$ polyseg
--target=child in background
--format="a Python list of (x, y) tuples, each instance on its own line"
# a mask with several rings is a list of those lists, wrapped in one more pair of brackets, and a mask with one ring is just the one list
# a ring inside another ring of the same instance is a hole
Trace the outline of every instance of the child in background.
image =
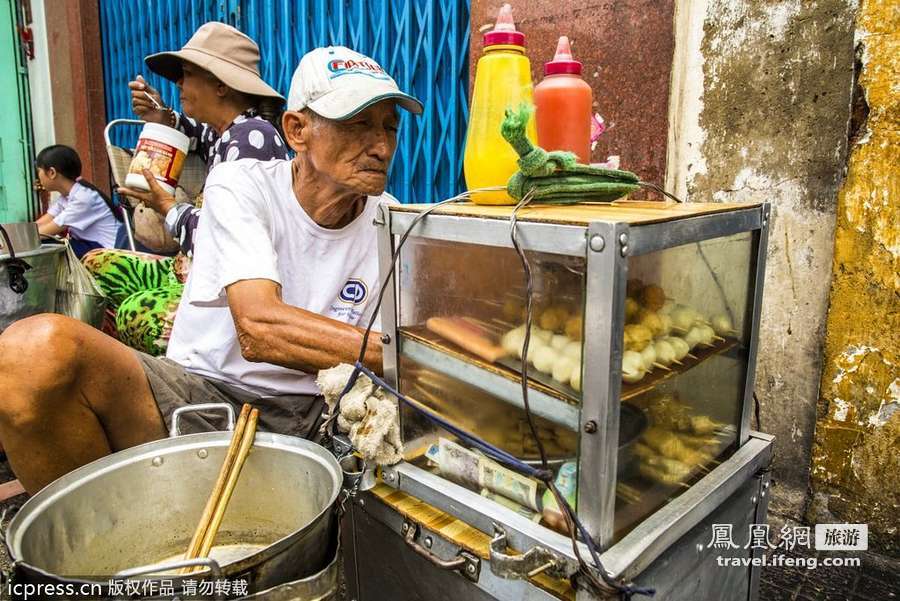
[(54, 145), (41, 150), (36, 159), (37, 174), (42, 189), (59, 193), (60, 197), (36, 223), (41, 234), (58, 235), (68, 228), (71, 247), (79, 258), (90, 250), (100, 248), (114, 248), (121, 218), (109, 197), (90, 183), (80, 178), (82, 167), (81, 160), (75, 150), (65, 145)]

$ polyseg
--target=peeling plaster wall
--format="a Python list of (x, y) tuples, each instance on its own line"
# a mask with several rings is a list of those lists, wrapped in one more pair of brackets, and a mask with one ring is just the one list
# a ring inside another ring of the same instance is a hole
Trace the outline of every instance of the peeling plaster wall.
[(806, 504), (832, 260), (837, 191), (844, 171), (852, 88), (855, 3), (844, 0), (683, 0), (676, 5), (676, 44), (671, 107), (682, 114), (670, 130), (668, 184), (694, 202), (767, 201), (773, 204), (756, 386), (761, 403), (761, 429), (777, 436), (772, 511), (799, 518)]
[(834, 261), (819, 419), (813, 458), (813, 488), (815, 495), (809, 514), (810, 521), (868, 522), (870, 545), (894, 555), (900, 555), (900, 171), (900, 5), (894, 0), (862, 0), (856, 34), (860, 72), (856, 106), (868, 107), (868, 116), (856, 136), (851, 152), (848, 174), (838, 198)]

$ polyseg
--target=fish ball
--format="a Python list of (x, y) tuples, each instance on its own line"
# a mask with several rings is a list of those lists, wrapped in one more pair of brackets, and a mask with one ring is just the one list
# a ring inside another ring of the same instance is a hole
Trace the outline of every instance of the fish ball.
[(553, 335), (550, 341), (549, 346), (555, 350), (560, 351), (569, 344), (570, 340), (567, 336), (557, 334)]
[(504, 334), (501, 339), (501, 346), (510, 355), (521, 355), (521, 349), (523, 344), (525, 331), (523, 327), (518, 327)]
[(667, 336), (671, 333), (672, 329), (672, 320), (670, 315), (666, 314), (658, 313), (658, 315), (660, 322), (660, 336)]
[(636, 319), (640, 311), (640, 306), (636, 300), (630, 297), (626, 297), (624, 309), (625, 311), (625, 317), (626, 323), (630, 323)]
[(670, 314), (673, 328), (679, 331), (686, 332), (690, 330), (695, 321), (695, 311), (689, 307), (683, 306), (677, 306)]
[(643, 367), (645, 371), (652, 371), (653, 365), (657, 360), (657, 355), (654, 344), (649, 344), (639, 353), (641, 354)]
[(654, 337), (657, 336), (662, 335), (663, 325), (661, 317), (654, 311), (646, 310), (646, 309), (641, 312), (639, 324), (648, 328)]
[(671, 343), (666, 340), (658, 340), (653, 344), (657, 357), (657, 361), (663, 365), (668, 366), (676, 360), (676, 353)]
[(712, 317), (711, 322), (713, 328), (716, 334), (720, 336), (726, 336), (733, 335), (736, 333), (729, 317), (723, 314), (719, 314)]
[(574, 372), (580, 366), (576, 365), (575, 361), (569, 357), (563, 356), (559, 356), (553, 365), (552, 374), (553, 379), (563, 384), (569, 383)]
[[(536, 337), (532, 336), (529, 341), (528, 354), (527, 358), (529, 362), (533, 362), (534, 355), (537, 350), (546, 346), (541, 339)], [(519, 359), (522, 359), (522, 355), (523, 345), (517, 349), (516, 354)], [(524, 346), (524, 338), (523, 340), (523, 344)]]
[(531, 337), (531, 341), (539, 340), (543, 345), (548, 345), (553, 336), (553, 332), (540, 328), (541, 327), (532, 326)]
[(541, 328), (554, 332), (558, 332), (562, 330), (569, 316), (569, 312), (565, 307), (559, 306), (554, 306), (545, 310), (541, 315), (539, 320), (539, 324)]
[(677, 337), (670, 337), (665, 340), (672, 346), (675, 353), (676, 360), (682, 360), (690, 351), (690, 346), (683, 338)]
[(573, 389), (580, 392), (581, 390), (581, 380), (582, 376), (580, 366), (573, 370), (569, 384)]
[(579, 341), (572, 341), (567, 344), (563, 349), (562, 354), (575, 360), (579, 363), (581, 362), (582, 352), (582, 343)]
[(712, 345), (715, 339), (715, 332), (713, 328), (708, 325), (704, 324), (702, 325), (698, 325), (697, 328), (700, 332), (701, 339), (700, 342), (701, 344)]
[(655, 311), (661, 308), (665, 304), (666, 298), (665, 292), (660, 286), (651, 284), (643, 288), (640, 295), (642, 303), (645, 307)]
[(624, 346), (626, 350), (639, 351), (643, 350), (650, 342), (653, 338), (652, 331), (646, 326), (639, 324), (629, 324), (624, 327)]
[(632, 383), (636, 382), (642, 379), (645, 373), (643, 363), (643, 359), (640, 353), (633, 351), (624, 351), (622, 361), (622, 377), (625, 382)]
[(706, 323), (704, 316), (698, 311), (692, 307), (688, 307), (688, 308), (693, 319), (693, 324), (695, 325), (699, 323)]
[(538, 323), (541, 328), (551, 331), (556, 330), (560, 325), (557, 313), (552, 307), (542, 312), (538, 319)]
[(518, 300), (509, 299), (505, 301), (502, 309), (502, 313), (505, 318), (511, 320), (517, 320), (523, 318), (524, 310), (524, 305)]
[(533, 366), (539, 371), (546, 374), (550, 374), (553, 370), (553, 366), (559, 356), (556, 350), (548, 346), (542, 346), (535, 351), (532, 362)]
[(572, 316), (566, 321), (565, 328), (565, 334), (573, 340), (582, 340), (583, 320), (582, 316)]
[(692, 349), (702, 342), (705, 336), (699, 326), (697, 327), (692, 327), (685, 336), (684, 339), (688, 346)]

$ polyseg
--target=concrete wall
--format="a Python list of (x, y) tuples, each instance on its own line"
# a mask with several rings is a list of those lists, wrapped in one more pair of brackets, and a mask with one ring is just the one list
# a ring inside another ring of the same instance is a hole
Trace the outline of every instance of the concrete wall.
[(583, 63), (583, 78), (592, 86), (595, 111), (605, 119), (608, 129), (601, 137), (592, 155), (593, 161), (605, 161), (608, 155), (620, 155), (623, 167), (637, 172), (647, 181), (663, 183), (665, 175), (668, 97), (674, 39), (672, 26), (673, 0), (529, 0), (471, 0), (470, 78), (474, 78), (476, 64), (482, 53), (482, 36), (484, 31), (492, 29), (499, 7), (506, 1), (510, 1), (518, 29), (527, 35), (527, 53), (531, 61), (533, 82), (538, 83), (543, 76), (543, 64), (553, 58), (559, 35), (569, 35), (575, 58)]
[(106, 122), (105, 113), (98, 0), (70, 0), (66, 2), (45, 2), (46, 32), (51, 68), (51, 93), (54, 100), (54, 125), (56, 142), (73, 146), (78, 152), (83, 162), (83, 176), (103, 189), (109, 189), (109, 169), (102, 132)]
[(50, 57), (47, 36), (47, 27), (45, 17), (45, 0), (30, 0), (32, 20), (30, 26), (32, 30), (34, 43), (34, 59), (28, 60), (28, 71), (33, 129), (34, 147), (35, 152), (55, 143), (55, 134), (53, 114), (54, 108), (51, 85)]
[(756, 387), (761, 403), (761, 429), (777, 436), (774, 470), (775, 487), (772, 511), (800, 517), (806, 503), (831, 270), (837, 192), (845, 165), (853, 70), (853, 26), (856, 7), (844, 0), (746, 0), (684, 0), (676, 8), (676, 56), (671, 104), (674, 116), (669, 149), (669, 185), (696, 202), (739, 201), (767, 201), (773, 203)]
[(808, 518), (815, 522), (857, 522), (870, 524), (870, 545), (900, 557), (900, 390), (900, 170), (900, 29), (900, 4), (886, 0), (862, 0), (856, 33), (859, 76), (854, 105), (853, 141), (847, 178), (841, 189), (838, 199), (832, 286), (813, 469), (814, 500)]

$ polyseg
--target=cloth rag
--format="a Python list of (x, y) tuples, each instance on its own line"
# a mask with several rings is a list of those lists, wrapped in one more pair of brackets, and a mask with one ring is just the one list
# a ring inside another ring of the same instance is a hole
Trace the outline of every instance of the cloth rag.
[(352, 388), (341, 398), (341, 393), (352, 376), (354, 369), (353, 365), (342, 363), (332, 368), (319, 371), (317, 378), (317, 383), (333, 416), (338, 405), (337, 430), (348, 435), (354, 447), (365, 460), (380, 465), (392, 465), (402, 460), (403, 449), (400, 434), (398, 406), (380, 388), (376, 387), (370, 378), (364, 374), (359, 374)]

